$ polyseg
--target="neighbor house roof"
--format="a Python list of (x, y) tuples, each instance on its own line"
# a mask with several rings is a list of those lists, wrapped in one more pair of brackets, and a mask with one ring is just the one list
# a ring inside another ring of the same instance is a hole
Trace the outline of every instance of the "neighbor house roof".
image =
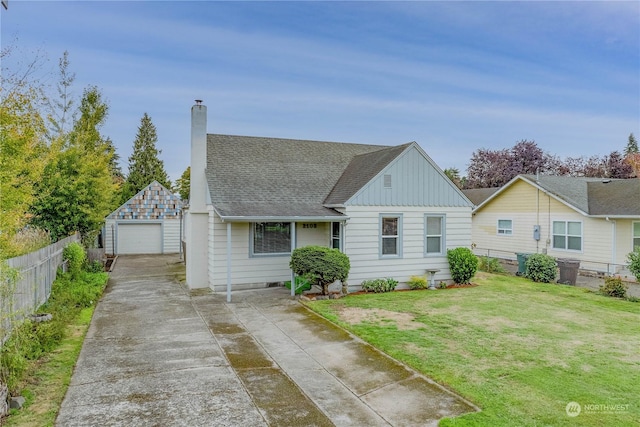
[(467, 189), (461, 190), (474, 205), (479, 205), (492, 195), (497, 191), (500, 190), (500, 187), (493, 187), (489, 188)]
[(319, 141), (209, 134), (207, 138), (207, 166), (206, 173), (211, 203), (222, 218), (314, 218), (342, 217), (341, 213), (327, 206), (342, 203), (400, 154), (406, 145), (396, 147)]
[(613, 179), (599, 178), (535, 175), (519, 175), (483, 201), (475, 210), (479, 209), (512, 186), (516, 181), (521, 180), (539, 188), (553, 197), (572, 208), (587, 216), (632, 217), (640, 217), (640, 179)]

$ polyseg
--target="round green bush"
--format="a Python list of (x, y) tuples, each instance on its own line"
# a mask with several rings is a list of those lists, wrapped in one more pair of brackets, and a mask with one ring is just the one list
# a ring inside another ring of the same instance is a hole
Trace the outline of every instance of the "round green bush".
[(536, 282), (550, 283), (554, 281), (557, 275), (557, 264), (554, 258), (548, 255), (539, 253), (537, 254), (533, 254), (528, 257), (525, 264), (525, 271), (524, 276)]
[(447, 250), (447, 257), (452, 278), (453, 281), (457, 284), (469, 284), (471, 279), (475, 274), (478, 268), (478, 257), (468, 248), (463, 247)]
[(426, 289), (428, 288), (428, 282), (426, 277), (422, 276), (411, 276), (407, 282), (407, 284), (411, 290), (415, 290)]
[(338, 280), (343, 282), (347, 279), (350, 268), (350, 262), (348, 257), (343, 253), (336, 249), (319, 246), (307, 246), (293, 250), (289, 267), (294, 271), (296, 275), (304, 276), (322, 288), (322, 295), (328, 295), (328, 286)]
[(629, 262), (629, 269), (634, 276), (635, 276), (637, 281), (640, 281), (640, 246), (636, 246), (633, 252), (632, 252), (627, 255), (627, 259)]
[(599, 289), (600, 293), (608, 296), (620, 298), (626, 298), (627, 287), (622, 281), (620, 277), (609, 277), (605, 279), (605, 284), (600, 286)]

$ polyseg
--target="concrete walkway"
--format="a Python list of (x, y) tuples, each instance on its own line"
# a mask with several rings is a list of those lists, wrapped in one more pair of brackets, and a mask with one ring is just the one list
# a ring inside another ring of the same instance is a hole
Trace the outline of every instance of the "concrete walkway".
[(311, 312), (290, 297), (286, 289), (278, 288), (233, 293), (231, 303), (226, 303), (226, 296), (202, 292), (189, 293), (176, 279), (183, 276), (184, 268), (176, 256), (131, 256), (119, 258), (105, 294), (96, 310), (56, 424), (60, 426), (408, 426), (437, 425), (439, 419), (475, 411), (475, 407), (386, 356)]

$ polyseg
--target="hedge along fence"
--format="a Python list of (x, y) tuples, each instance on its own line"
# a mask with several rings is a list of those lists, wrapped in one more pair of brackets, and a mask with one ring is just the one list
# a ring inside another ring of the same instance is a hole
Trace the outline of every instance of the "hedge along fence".
[(17, 272), (17, 280), (6, 280), (7, 276), (4, 271), (0, 275), (0, 346), (9, 337), (13, 324), (30, 314), (34, 313), (36, 309), (47, 301), (51, 293), (52, 284), (56, 278), (57, 270), (63, 263), (63, 249), (70, 243), (80, 241), (80, 237), (77, 233), (51, 245), (34, 252), (17, 257), (8, 259), (5, 262), (9, 269)]

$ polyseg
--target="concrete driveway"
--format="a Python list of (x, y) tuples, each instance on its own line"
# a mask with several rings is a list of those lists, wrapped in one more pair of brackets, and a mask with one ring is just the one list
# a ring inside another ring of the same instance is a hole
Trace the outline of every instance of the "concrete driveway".
[(226, 295), (215, 295), (205, 291), (190, 292), (179, 283), (185, 269), (177, 256), (119, 256), (105, 294), (97, 307), (68, 390), (56, 422), (58, 426), (435, 426), (440, 418), (474, 412), (477, 408), (319, 317), (291, 298), (285, 288), (233, 292), (231, 303), (226, 303)]

